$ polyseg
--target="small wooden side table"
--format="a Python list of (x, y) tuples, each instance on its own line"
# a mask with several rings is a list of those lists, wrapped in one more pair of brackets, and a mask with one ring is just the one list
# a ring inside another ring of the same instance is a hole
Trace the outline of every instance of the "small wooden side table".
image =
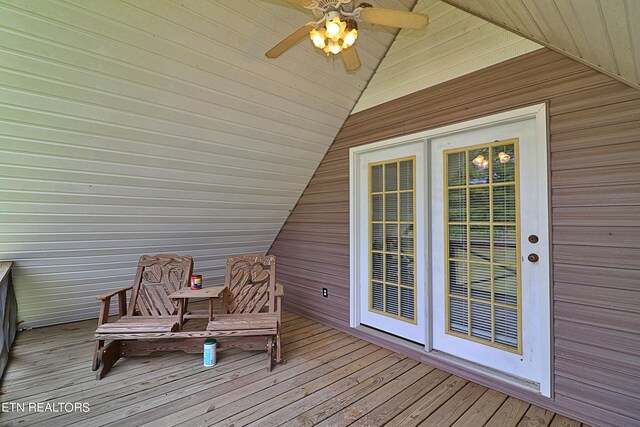
[[(184, 318), (188, 319), (195, 318), (207, 318), (210, 322), (213, 318), (213, 303), (216, 298), (220, 298), (224, 294), (225, 286), (211, 286), (209, 287), (204, 287), (201, 289), (194, 290), (190, 288), (183, 288), (169, 295), (169, 298), (174, 299), (180, 299), (180, 306), (179, 310), (180, 318), (180, 329), (182, 329), (183, 321)], [(185, 311), (188, 299), (194, 299), (196, 298), (208, 298), (208, 314), (200, 314), (195, 312), (191, 314), (186, 314)]]

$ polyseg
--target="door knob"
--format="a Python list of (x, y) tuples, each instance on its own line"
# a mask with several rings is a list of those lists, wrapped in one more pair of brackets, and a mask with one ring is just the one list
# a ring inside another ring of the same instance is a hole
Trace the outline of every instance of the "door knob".
[(528, 260), (533, 263), (538, 262), (539, 258), (539, 256), (537, 254), (533, 253), (528, 255)]

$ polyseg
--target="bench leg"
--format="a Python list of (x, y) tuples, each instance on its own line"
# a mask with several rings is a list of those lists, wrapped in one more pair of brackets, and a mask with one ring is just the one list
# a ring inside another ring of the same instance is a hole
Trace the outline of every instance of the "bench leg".
[(279, 332), (276, 336), (276, 364), (281, 362), (281, 338)]
[(104, 341), (102, 340), (97, 340), (95, 343), (93, 361), (92, 366), (92, 370), (94, 371), (98, 370), (100, 362), (99, 359), (99, 354), (104, 346)]
[(99, 368), (96, 374), (96, 379), (99, 380), (103, 378), (107, 374), (111, 368), (117, 361), (120, 357), (120, 341), (113, 341), (106, 345), (98, 352), (98, 356)]
[(273, 353), (273, 338), (271, 335), (268, 339), (267, 344), (267, 368), (268, 372), (271, 372), (272, 368), (272, 364), (273, 356), (272, 351)]

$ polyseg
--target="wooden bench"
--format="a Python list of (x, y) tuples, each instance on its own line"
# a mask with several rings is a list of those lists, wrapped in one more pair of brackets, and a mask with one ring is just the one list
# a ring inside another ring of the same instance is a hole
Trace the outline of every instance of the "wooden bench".
[[(154, 338), (155, 334), (175, 333), (180, 329), (182, 322), (178, 302), (169, 298), (169, 295), (189, 285), (193, 267), (193, 260), (191, 256), (168, 255), (151, 256), (145, 255), (140, 258), (133, 286), (112, 291), (98, 297), (101, 303), (98, 326), (94, 335), (95, 346), (92, 369), (97, 372), (96, 379), (101, 379), (124, 353), (122, 347), (122, 339), (148, 340)], [(108, 322), (111, 297), (118, 296), (119, 318), (113, 322)], [(131, 296), (127, 310), (126, 293), (131, 289)], [(144, 344), (148, 351), (149, 344)]]
[[(208, 316), (210, 320), (205, 330), (183, 331), (182, 326), (185, 319), (186, 297), (197, 296), (198, 290), (192, 294), (182, 290), (188, 286), (193, 267), (193, 258), (173, 255), (142, 256), (140, 260), (133, 286), (109, 292), (97, 298), (101, 301), (100, 315), (94, 338), (96, 342), (92, 369), (97, 372), (97, 379), (101, 379), (121, 357), (148, 355), (156, 351), (180, 350), (189, 353), (202, 353), (204, 338), (218, 338), (218, 349), (237, 348), (248, 350), (266, 350), (268, 357), (268, 370), (272, 368), (274, 347), (278, 364), (281, 360), (281, 342), (280, 337), (283, 288), (275, 283), (275, 257), (251, 254), (231, 257), (227, 261), (225, 285), (222, 291), (223, 297), (222, 314), (211, 314), (211, 303)], [(120, 318), (108, 323), (110, 300), (117, 295)], [(131, 297), (127, 309), (126, 294), (130, 289)]]
[(229, 257), (227, 261), (222, 309), (222, 314), (215, 314), (207, 326), (207, 331), (214, 334), (218, 337), (234, 337), (240, 340), (252, 337), (265, 337), (267, 341), (267, 368), (271, 372), (273, 361), (273, 348), (276, 348), (276, 363), (281, 362), (281, 342), (280, 338), (281, 318), (281, 303), (284, 292), (282, 287), (275, 283), (276, 265), (275, 256), (263, 256), (255, 254), (248, 254)]

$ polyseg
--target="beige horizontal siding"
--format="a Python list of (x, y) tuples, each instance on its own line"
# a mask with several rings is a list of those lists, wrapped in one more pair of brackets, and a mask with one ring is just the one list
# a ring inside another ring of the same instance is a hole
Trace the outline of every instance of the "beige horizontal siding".
[[(138, 257), (143, 254), (168, 253), (190, 254), (195, 257), (195, 271), (204, 275), (205, 285), (221, 281), (227, 255), (267, 250), (394, 37), (394, 31), (363, 31), (357, 45), (364, 66), (356, 73), (345, 73), (341, 62), (318, 54), (307, 39), (276, 60), (267, 60), (263, 53), (311, 17), (305, 10), (276, 2), (223, 0), (43, 1), (0, 0), (0, 260), (15, 260), (14, 279), (22, 328), (98, 317), (97, 294), (132, 283)], [(413, 5), (414, 0), (382, 0), (375, 4), (405, 9)]]

